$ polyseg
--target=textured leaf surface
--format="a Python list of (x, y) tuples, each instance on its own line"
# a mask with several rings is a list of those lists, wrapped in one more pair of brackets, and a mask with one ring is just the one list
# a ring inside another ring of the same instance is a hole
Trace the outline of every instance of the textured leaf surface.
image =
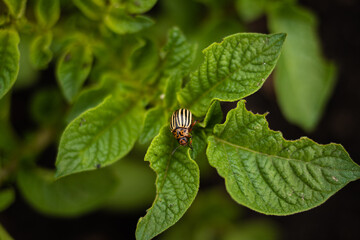
[(150, 166), (157, 173), (156, 188), (157, 190), (155, 200), (152, 206), (144, 217), (140, 219), (137, 226), (136, 235), (136, 240), (150, 239), (154, 237), (176, 223), (190, 206), (194, 199), (198, 191), (199, 185), (199, 170), (197, 164), (189, 157), (188, 148), (181, 147), (171, 156), (172, 151), (179, 145), (172, 135), (167, 126), (165, 126), (151, 144), (145, 157), (145, 160), (150, 162)]
[(32, 64), (35, 68), (42, 69), (47, 68), (48, 64), (51, 60), (53, 55), (51, 49), (50, 51), (50, 47), (52, 42), (52, 33), (50, 32), (45, 33), (45, 34), (35, 37), (31, 44), (30, 51), (30, 60)]
[(18, 45), (20, 40), (17, 32), (13, 30), (7, 29), (0, 29), (0, 99), (8, 92), (13, 85), (16, 80), (18, 74), (19, 68), (19, 61), (20, 57), (19, 54)]
[(52, 1), (46, 0), (37, 0), (35, 10), (35, 14), (38, 22), (42, 27), (51, 28), (58, 20), (60, 16), (60, 4), (59, 0), (50, 0)]
[(143, 122), (143, 109), (141, 105), (132, 99), (121, 99), (114, 97), (108, 97), (103, 103), (96, 107), (83, 113), (69, 124), (65, 130), (61, 138), (56, 163), (57, 170), (56, 177), (59, 177), (78, 172), (94, 169), (108, 165), (118, 160), (127, 154), (132, 148), (140, 133)]
[(295, 141), (287, 141), (283, 139), (281, 133), (269, 130), (265, 117), (261, 115), (256, 115), (246, 110), (244, 101), (240, 101), (237, 108), (229, 112), (225, 123), (214, 128), (214, 136), (208, 137), (209, 145), (207, 151), (207, 155), (210, 163), (225, 180), (227, 190), (237, 202), (259, 212), (277, 215), (287, 215), (311, 209), (321, 204), (348, 183), (360, 178), (360, 167), (354, 163), (341, 145), (334, 144), (322, 145), (316, 143), (305, 137)]
[(15, 198), (15, 194), (13, 189), (9, 188), (10, 189), (5, 189), (0, 191), (0, 212), (4, 210), (9, 206), (11, 205)]
[(24, 13), (26, 4), (26, 0), (4, 0), (4, 2), (8, 7), (10, 11), (11, 14), (16, 18), (20, 18)]
[(185, 74), (189, 72), (190, 66), (194, 58), (195, 49), (194, 45), (188, 43), (186, 38), (179, 28), (175, 27), (169, 30), (167, 42), (163, 50), (164, 59), (163, 60), (163, 70), (166, 77), (176, 72), (180, 72), (181, 78)]
[(138, 32), (153, 25), (154, 21), (149, 18), (144, 16), (136, 15), (138, 16), (132, 16), (128, 14), (121, 8), (112, 7), (111, 9), (110, 7), (109, 13), (105, 16), (104, 21), (107, 27), (114, 32), (120, 34), (129, 34)]
[(285, 34), (270, 34), (270, 35), (250, 33), (239, 33), (227, 37), (220, 43), (214, 43), (203, 51), (205, 58), (199, 69), (191, 74), (191, 79), (178, 96), (180, 103), (191, 110), (193, 114), (199, 117), (204, 116), (213, 99), (228, 101), (234, 101), (245, 97), (257, 91), (262, 85), (273, 69), (280, 54), (281, 48), (286, 36)]
[(140, 143), (147, 143), (151, 141), (159, 132), (162, 126), (166, 123), (167, 123), (167, 116), (165, 110), (161, 107), (157, 107), (150, 109), (146, 114), (143, 129), (139, 139)]
[(50, 215), (67, 217), (72, 216), (77, 216), (88, 212), (100, 206), (112, 193), (114, 189), (114, 184), (115, 179), (111, 172), (107, 169), (100, 169), (95, 171), (76, 174), (54, 181), (54, 172), (49, 170), (39, 168), (37, 169), (28, 169), (20, 171), (18, 175), (18, 185), (21, 193), (30, 205), (42, 213)]
[(165, 94), (164, 99), (164, 104), (166, 109), (174, 109), (177, 104), (177, 98), (176, 94), (179, 90), (180, 91), (182, 83), (182, 75), (178, 72), (177, 72), (168, 77), (166, 81), (164, 93)]
[(56, 70), (58, 81), (66, 99), (71, 102), (78, 93), (90, 72), (93, 59), (92, 51), (91, 51), (90, 47), (85, 44), (76, 43), (71, 45), (62, 55), (59, 60)]
[(324, 59), (321, 52), (321, 47), (319, 39), (317, 35), (317, 28), (315, 16), (310, 12), (298, 7), (289, 7), (287, 4), (286, 7), (273, 8), (269, 15), (269, 26), (272, 32), (284, 31), (288, 34), (288, 38), (284, 46), (283, 53), (278, 63), (276, 71), (275, 86), (279, 104), (284, 115), (291, 122), (301, 127), (305, 130), (310, 131), (315, 128), (321, 117), (324, 108), (331, 94), (334, 85), (336, 74), (335, 66)]

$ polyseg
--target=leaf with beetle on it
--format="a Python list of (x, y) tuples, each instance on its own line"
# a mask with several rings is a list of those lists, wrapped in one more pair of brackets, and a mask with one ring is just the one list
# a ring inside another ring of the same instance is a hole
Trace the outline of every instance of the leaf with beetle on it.
[(179, 220), (190, 206), (194, 199), (198, 191), (199, 185), (199, 170), (197, 164), (189, 157), (189, 148), (185, 147), (180, 147), (173, 155), (172, 152), (179, 145), (169, 130), (168, 126), (164, 126), (161, 130), (158, 136), (155, 137), (146, 153), (145, 160), (150, 162), (150, 167), (157, 173), (156, 186), (156, 196), (153, 205), (148, 210), (146, 215), (139, 220), (136, 231), (136, 240), (143, 240), (151, 239), (167, 229)]
[(111, 164), (125, 156), (132, 148), (140, 133), (143, 122), (144, 110), (140, 102), (130, 98), (125, 99), (118, 96), (109, 96), (98, 106), (84, 112), (70, 123), (65, 130), (61, 138), (56, 163), (56, 177), (61, 177), (78, 172), (91, 170)]
[(56, 73), (59, 84), (63, 93), (65, 97), (68, 102), (72, 102), (80, 90), (82, 86), (89, 74), (91, 69), (93, 58), (93, 54), (89, 45), (78, 42), (70, 45), (61, 56), (58, 62), (56, 69)]
[(233, 101), (241, 99), (257, 91), (262, 85), (274, 68), (279, 56), (286, 34), (281, 33), (277, 34), (271, 34), (239, 33), (227, 37), (220, 43), (214, 43), (204, 50), (205, 59), (198, 69), (190, 75), (190, 80), (182, 91), (178, 95), (179, 102), (185, 107), (190, 109), (194, 115), (200, 117), (205, 115), (213, 99), (224, 101)]
[(287, 215), (311, 209), (321, 204), (343, 187), (350, 182), (360, 178), (360, 167), (354, 163), (341, 145), (336, 144), (320, 145), (305, 137), (294, 141), (288, 141), (283, 138), (280, 132), (276, 132), (269, 129), (264, 115), (257, 115), (245, 110), (245, 101), (240, 101), (236, 109), (230, 111), (224, 124), (215, 125), (214, 135), (208, 138), (209, 145), (207, 151), (207, 155), (210, 163), (225, 180), (227, 190), (235, 201), (256, 211), (267, 214), (276, 215)]
[(0, 99), (9, 91), (15, 82), (18, 75), (19, 69), (19, 64), (20, 56), (18, 46), (20, 40), (18, 34), (15, 30), (9, 29), (0, 29)]

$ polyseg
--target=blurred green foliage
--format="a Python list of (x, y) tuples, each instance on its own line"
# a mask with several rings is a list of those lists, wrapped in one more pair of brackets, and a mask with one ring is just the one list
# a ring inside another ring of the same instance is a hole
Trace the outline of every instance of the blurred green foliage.
[[(337, 67), (323, 57), (317, 34), (316, 16), (292, 0), (50, 0), (0, 0), (0, 211), (6, 210), (16, 199), (14, 186), (33, 208), (45, 215), (61, 217), (75, 217), (97, 210), (127, 212), (149, 207), (155, 197), (153, 204), (138, 224), (137, 239), (149, 239), (161, 233), (181, 219), (175, 226), (160, 237), (166, 239), (279, 239), (278, 228), (266, 220), (245, 221), (240, 213), (244, 210), (217, 188), (200, 193), (192, 205), (199, 189), (200, 167), (202, 180), (207, 181), (216, 170), (225, 178), (227, 190), (236, 201), (260, 212), (282, 215), (294, 213), (293, 209), (283, 207), (282, 203), (292, 203), (297, 212), (316, 207), (349, 182), (359, 178), (359, 168), (340, 145), (319, 145), (308, 139), (293, 142), (287, 146), (280, 133), (269, 132), (265, 118), (247, 111), (243, 101), (227, 116), (224, 125), (219, 125), (224, 118), (219, 101), (235, 101), (257, 92), (280, 59), (273, 77), (279, 106), (287, 119), (307, 131), (315, 129), (333, 89)], [(168, 129), (168, 122), (173, 111), (180, 107), (188, 107), (200, 122), (193, 128), (193, 149), (181, 148), (173, 152), (178, 144)], [(56, 161), (43, 154), (54, 145), (59, 146), (55, 169), (49, 168)], [(11, 239), (0, 224), (0, 239)], [(259, 31), (272, 34), (245, 33), (255, 27)], [(309, 190), (307, 195), (297, 189), (299, 185)], [(156, 174), (143, 162), (144, 156)], [(258, 198), (267, 203), (259, 208)], [(322, 197), (314, 200), (311, 196), (317, 194)]]

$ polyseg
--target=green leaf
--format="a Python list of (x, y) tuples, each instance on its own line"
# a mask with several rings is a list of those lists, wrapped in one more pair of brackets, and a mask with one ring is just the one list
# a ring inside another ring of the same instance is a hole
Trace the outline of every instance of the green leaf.
[(141, 208), (142, 209), (150, 204), (155, 194), (155, 185), (154, 187), (155, 178), (154, 174), (149, 167), (143, 164), (143, 154), (141, 157), (134, 159), (134, 156), (128, 156), (124, 159), (115, 163), (110, 168), (117, 180), (113, 183), (116, 187), (114, 192), (106, 202), (106, 208), (110, 208), (112, 210), (119, 210), (127, 212), (137, 210)]
[(143, 120), (144, 111), (140, 103), (129, 98), (123, 99), (116, 97), (108, 97), (100, 105), (85, 112), (71, 122), (65, 130), (61, 138), (56, 163), (57, 170), (56, 177), (60, 177), (75, 173), (94, 169), (108, 165), (118, 160), (124, 156), (131, 150), (141, 131)]
[(213, 128), (216, 124), (221, 123), (222, 119), (223, 119), (223, 115), (220, 103), (219, 101), (213, 101), (209, 108), (208, 112), (207, 112), (203, 122), (200, 122), (199, 125), (204, 128), (209, 128), (209, 129)]
[(255, 20), (263, 15), (265, 11), (265, 9), (269, 1), (267, 0), (236, 0), (236, 9), (240, 17), (246, 21), (250, 22)]
[(164, 99), (164, 104), (166, 109), (173, 109), (177, 104), (177, 100), (176, 93), (180, 91), (182, 83), (182, 76), (180, 72), (177, 72), (169, 76), (166, 82), (164, 94), (165, 94)]
[(24, 14), (26, 5), (26, 0), (4, 0), (5, 5), (6, 4), (10, 11), (11, 15), (15, 17), (16, 18), (20, 18)]
[(18, 46), (20, 40), (18, 34), (15, 30), (9, 29), (0, 29), (0, 99), (8, 92), (15, 82), (19, 71), (19, 62), (20, 58)]
[(160, 106), (152, 108), (148, 111), (147, 112), (145, 117), (144, 126), (141, 134), (139, 140), (140, 143), (143, 144), (150, 142), (159, 132), (162, 126), (163, 127), (167, 122), (167, 115), (164, 109)]
[(0, 239), (3, 240), (13, 240), (13, 239), (7, 232), (1, 224), (0, 225)]
[(150, 161), (150, 167), (157, 173), (156, 187), (157, 191), (154, 203), (145, 216), (139, 220), (136, 231), (136, 240), (151, 239), (165, 230), (177, 222), (183, 215), (190, 206), (194, 199), (198, 191), (199, 185), (199, 170), (197, 164), (190, 158), (187, 147), (181, 147), (172, 155), (173, 150), (179, 145), (169, 130), (168, 126), (164, 126), (157, 137), (154, 138), (145, 156), (145, 161)]
[(31, 100), (30, 108), (32, 117), (39, 125), (45, 126), (54, 125), (57, 123), (62, 122), (63, 114), (63, 99), (60, 92), (58, 88), (45, 88), (36, 92)]
[[(143, 13), (148, 11), (156, 4), (157, 0), (128, 0), (124, 1), (121, 0), (119, 1), (123, 4), (127, 12), (131, 13), (132, 14), (136, 14)], [(114, 1), (119, 2), (118, 0), (116, 0)]]
[(105, 6), (105, 4), (104, 0), (73, 0), (73, 2), (81, 11), (84, 15), (90, 19), (95, 20), (99, 20), (101, 19), (103, 15), (103, 11)]
[(96, 86), (85, 90), (81, 92), (77, 99), (75, 100), (74, 104), (71, 108), (66, 119), (68, 123), (80, 115), (80, 114), (89, 109), (95, 107), (101, 103), (109, 93), (110, 91), (102, 86)]
[(134, 79), (143, 79), (151, 75), (158, 63), (158, 50), (155, 45), (154, 42), (148, 39), (140, 39), (140, 43), (138, 48), (135, 49), (130, 58), (130, 63), (131, 75), (132, 75)]
[(56, 73), (58, 81), (65, 97), (69, 102), (73, 101), (73, 100), (78, 93), (89, 74), (91, 67), (93, 59), (93, 55), (89, 45), (81, 43), (74, 43), (69, 46), (67, 50), (63, 53), (58, 62), (56, 70)]
[(320, 41), (317, 32), (317, 26), (315, 16), (310, 12), (302, 8), (286, 5), (282, 7), (273, 8), (269, 13), (269, 28), (274, 32), (283, 31), (288, 33), (288, 39), (284, 47), (283, 54), (277, 66), (275, 78), (275, 87), (279, 104), (281, 109), (287, 120), (301, 127), (307, 131), (312, 131), (318, 123), (321, 117), (326, 104), (332, 92), (335, 83), (336, 71), (334, 64), (328, 62), (322, 57)]
[(270, 35), (250, 33), (239, 33), (227, 37), (220, 43), (215, 43), (211, 45), (203, 51), (205, 58), (199, 69), (191, 74), (191, 79), (177, 97), (181, 104), (185, 107), (191, 110), (193, 114), (199, 117), (204, 116), (208, 109), (212, 100), (233, 101), (241, 99), (253, 93), (259, 89), (274, 68), (280, 54), (281, 48), (286, 36), (285, 34), (270, 34)]
[(46, 0), (37, 0), (37, 2), (35, 6), (35, 15), (38, 22), (40, 26), (47, 28), (50, 28), (55, 25), (58, 20), (60, 16), (60, 4), (59, 0), (50, 0), (52, 1)]
[(114, 32), (118, 34), (129, 34), (138, 32), (153, 25), (154, 21), (149, 18), (144, 16), (136, 15), (138, 16), (132, 16), (128, 14), (121, 8), (111, 7), (108, 13), (104, 18), (104, 22), (109, 29)]
[(31, 44), (30, 51), (30, 60), (33, 66), (38, 69), (43, 69), (47, 68), (48, 65), (52, 59), (53, 55), (52, 50), (51, 52), (50, 48), (52, 41), (52, 32), (49, 31), (44, 34), (38, 36), (34, 38)]
[(13, 189), (9, 188), (10, 189), (5, 189), (0, 191), (0, 212), (3, 211), (11, 205), (15, 198), (15, 194)]
[(30, 205), (40, 212), (49, 215), (65, 217), (77, 216), (88, 212), (101, 206), (113, 192), (115, 179), (110, 170), (108, 169), (101, 169), (94, 171), (77, 174), (60, 179), (55, 181), (54, 176), (54, 172), (46, 169), (38, 168), (36, 169), (25, 169), (20, 171), (18, 175), (18, 184), (20, 192)]
[(186, 38), (179, 28), (175, 27), (169, 30), (168, 35), (167, 43), (164, 47), (162, 55), (164, 55), (163, 62), (163, 69), (165, 77), (167, 77), (175, 72), (179, 71), (182, 77), (189, 72), (190, 66), (194, 59), (195, 49), (195, 45), (188, 43)]
[(214, 136), (209, 137), (207, 155), (210, 163), (225, 180), (227, 190), (235, 201), (261, 213), (276, 215), (287, 215), (307, 210), (320, 205), (349, 182), (360, 178), (360, 167), (354, 163), (341, 145), (336, 144), (320, 145), (305, 137), (295, 141), (288, 141), (283, 138), (280, 132), (270, 131), (264, 115), (255, 115), (245, 109), (245, 101), (240, 101), (236, 109), (230, 111), (224, 124), (214, 126)]

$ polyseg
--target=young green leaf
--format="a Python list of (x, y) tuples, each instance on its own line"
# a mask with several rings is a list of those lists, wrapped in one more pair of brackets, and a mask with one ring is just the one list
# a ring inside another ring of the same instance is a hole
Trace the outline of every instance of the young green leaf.
[(177, 101), (176, 93), (181, 89), (182, 81), (182, 74), (179, 72), (174, 72), (173, 74), (168, 77), (166, 83), (164, 93), (165, 94), (164, 99), (164, 104), (166, 109), (172, 109), (176, 106), (177, 102)]
[(125, 7), (127, 12), (133, 14), (138, 14), (143, 13), (148, 11), (154, 6), (157, 1), (158, 0), (130, 0), (126, 1), (119, 1), (124, 4)]
[(69, 102), (73, 101), (73, 100), (78, 93), (89, 74), (91, 67), (93, 59), (93, 55), (89, 45), (81, 43), (75, 43), (70, 45), (68, 49), (63, 53), (58, 62), (56, 70), (56, 73), (58, 81), (65, 97)]
[(227, 37), (220, 43), (214, 43), (204, 50), (205, 58), (199, 69), (191, 74), (191, 79), (177, 97), (181, 104), (185, 107), (190, 109), (194, 115), (200, 117), (205, 115), (210, 105), (212, 100), (233, 101), (241, 99), (253, 93), (259, 89), (274, 68), (280, 54), (281, 48), (286, 36), (285, 34), (271, 34), (239, 33)]
[(19, 60), (20, 58), (18, 46), (20, 40), (18, 34), (15, 30), (9, 29), (0, 29), (0, 99), (8, 92), (15, 82), (19, 71)]
[(38, 69), (43, 69), (47, 68), (48, 65), (52, 58), (53, 54), (50, 48), (52, 41), (52, 32), (49, 31), (44, 34), (38, 36), (34, 38), (31, 44), (30, 51), (30, 60), (33, 66)]
[(283, 54), (279, 60), (275, 74), (275, 87), (277, 94), (279, 104), (284, 115), (291, 122), (301, 127), (307, 131), (311, 131), (315, 128), (321, 117), (324, 109), (333, 89), (336, 78), (336, 69), (334, 65), (323, 58), (321, 51), (321, 47), (317, 32), (317, 26), (315, 16), (310, 12), (302, 8), (293, 6), (286, 5), (282, 7), (274, 7), (269, 13), (269, 28), (274, 32), (283, 31), (288, 34), (288, 38), (284, 46)]
[(0, 191), (0, 212), (4, 210), (11, 205), (15, 198), (15, 194), (13, 189), (12, 188), (8, 188)]
[(80, 10), (84, 15), (90, 19), (95, 20), (100, 20), (102, 17), (103, 12), (105, 5), (105, 1), (103, 0), (73, 0), (73, 2)]
[(179, 147), (176, 152), (172, 154), (173, 150), (179, 145), (172, 135), (167, 126), (164, 126), (161, 130), (159, 135), (155, 137), (151, 144), (145, 157), (145, 161), (149, 161), (151, 168), (157, 173), (156, 187), (157, 191), (154, 203), (145, 216), (139, 220), (136, 231), (136, 240), (146, 240), (151, 239), (165, 230), (177, 222), (183, 215), (190, 206), (194, 199), (198, 191), (199, 185), (199, 170), (197, 164), (190, 158), (187, 147)]
[(270, 131), (264, 115), (255, 115), (245, 109), (245, 101), (240, 101), (236, 109), (230, 111), (224, 124), (216, 125), (214, 129), (214, 136), (209, 137), (207, 155), (210, 163), (225, 180), (227, 190), (235, 201), (261, 213), (276, 215), (287, 215), (307, 210), (320, 205), (349, 182), (360, 178), (360, 167), (354, 163), (341, 145), (336, 144), (320, 145), (305, 137), (295, 141), (288, 141), (283, 138), (280, 132)]
[(194, 59), (195, 49), (195, 45), (188, 43), (186, 38), (179, 28), (174, 27), (169, 30), (167, 42), (163, 50), (163, 56), (164, 54), (163, 63), (163, 69), (165, 77), (167, 77), (175, 72), (179, 71), (182, 78), (188, 72), (191, 64)]
[(71, 122), (65, 130), (61, 138), (59, 148), (56, 164), (57, 169), (56, 173), (56, 177), (60, 177), (75, 173), (94, 169), (108, 165), (118, 160), (124, 156), (131, 150), (141, 131), (143, 120), (144, 111), (140, 103), (129, 98), (125, 99), (110, 96), (102, 104), (85, 112)]
[(1, 224), (0, 225), (0, 239), (3, 240), (13, 240), (13, 239), (7, 232)]
[(45, 214), (64, 217), (77, 216), (86, 213), (99, 207), (113, 193), (115, 185), (113, 184), (115, 179), (111, 172), (107, 168), (94, 171), (81, 173), (69, 176), (55, 181), (53, 171), (45, 169), (38, 168), (36, 169), (26, 169), (19, 171), (17, 182), (21, 193), (30, 205), (39, 211)]
[(109, 29), (114, 32), (118, 34), (129, 34), (138, 32), (153, 25), (154, 21), (149, 18), (144, 16), (136, 15), (138, 16), (132, 16), (128, 14), (123, 10), (125, 9), (115, 7), (111, 7), (108, 13), (104, 18), (104, 22)]
[(162, 126), (167, 123), (167, 116), (165, 110), (160, 106), (150, 109), (146, 114), (143, 129), (139, 139), (139, 142), (143, 144), (146, 143), (150, 142), (159, 132)]
[(6, 4), (10, 11), (11, 15), (15, 17), (16, 18), (21, 18), (24, 13), (26, 4), (26, 0), (4, 0), (5, 5)]
[(58, 20), (60, 16), (60, 4), (59, 0), (50, 0), (52, 1), (46, 0), (37, 0), (37, 2), (35, 6), (35, 15), (40, 26), (44, 27), (45, 28), (50, 28), (55, 25)]

